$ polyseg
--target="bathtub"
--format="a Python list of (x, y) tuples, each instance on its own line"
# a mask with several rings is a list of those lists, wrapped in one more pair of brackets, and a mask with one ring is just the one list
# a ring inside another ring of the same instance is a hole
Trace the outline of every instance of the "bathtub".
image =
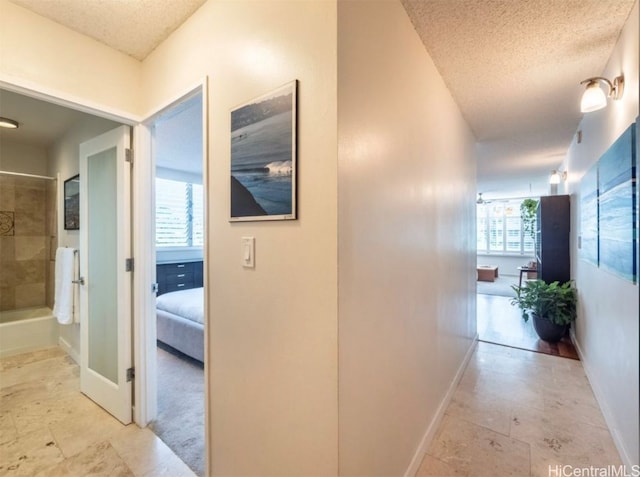
[(46, 307), (34, 307), (0, 312), (0, 357), (4, 357), (45, 348), (58, 346), (58, 324), (50, 309)]

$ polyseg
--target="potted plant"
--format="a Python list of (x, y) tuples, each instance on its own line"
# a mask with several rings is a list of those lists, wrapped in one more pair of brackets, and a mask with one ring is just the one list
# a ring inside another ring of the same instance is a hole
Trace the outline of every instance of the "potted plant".
[(561, 284), (557, 281), (548, 284), (542, 280), (530, 280), (523, 286), (512, 286), (516, 293), (516, 297), (510, 303), (516, 305), (521, 309), (523, 318), (526, 323), (531, 315), (534, 327), (540, 339), (550, 342), (560, 341), (564, 335), (569, 324), (575, 320), (577, 315), (577, 296), (576, 291), (571, 282)]
[(538, 200), (530, 198), (522, 200), (520, 207), (521, 216), (523, 223), (523, 229), (524, 233), (529, 235), (535, 244), (536, 236), (536, 228), (537, 214)]
[[(539, 202), (537, 199), (527, 198), (522, 201), (520, 205), (520, 213), (523, 225), (523, 232), (531, 238), (534, 244), (534, 252), (536, 247), (537, 209)], [(531, 261), (525, 266), (533, 271), (527, 271), (527, 278), (537, 278), (537, 261)]]

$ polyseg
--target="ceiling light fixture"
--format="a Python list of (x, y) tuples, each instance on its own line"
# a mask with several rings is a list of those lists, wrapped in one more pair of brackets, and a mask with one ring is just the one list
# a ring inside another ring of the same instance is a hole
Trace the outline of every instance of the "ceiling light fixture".
[(19, 127), (19, 123), (16, 121), (8, 118), (0, 117), (0, 127), (11, 129), (16, 129)]
[(480, 193), (482, 192), (478, 193), (478, 198), (476, 202), (478, 204), (484, 204), (485, 202), (482, 197), (482, 193)]
[[(587, 85), (581, 101), (581, 113), (592, 112), (606, 107), (607, 103), (607, 97), (617, 100), (621, 99), (624, 91), (624, 78), (622, 75), (615, 78), (612, 82), (603, 77), (591, 77), (579, 83)], [(605, 83), (609, 88), (607, 96), (600, 86), (600, 82)]]
[(566, 181), (567, 177), (567, 172), (565, 171), (561, 171), (553, 170), (549, 180), (549, 183), (553, 185), (557, 185), (558, 184), (562, 181)]

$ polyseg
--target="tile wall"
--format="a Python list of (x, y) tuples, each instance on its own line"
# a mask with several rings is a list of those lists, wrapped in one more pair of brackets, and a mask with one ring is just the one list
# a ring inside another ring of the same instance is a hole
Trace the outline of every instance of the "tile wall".
[(49, 180), (7, 175), (0, 175), (0, 311), (40, 306), (53, 306), (53, 275), (56, 240), (56, 182)]

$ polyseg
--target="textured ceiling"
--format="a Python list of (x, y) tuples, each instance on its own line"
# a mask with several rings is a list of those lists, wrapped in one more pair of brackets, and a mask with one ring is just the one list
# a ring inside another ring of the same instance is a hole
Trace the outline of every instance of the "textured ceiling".
[(478, 191), (501, 193), (510, 187), (514, 194), (544, 193), (548, 187), (546, 183), (550, 171), (560, 164), (580, 121), (579, 101), (583, 88), (578, 84), (583, 79), (601, 74), (635, 0), (401, 0), (413, 24), (476, 136), (478, 143)]
[[(579, 99), (582, 92), (580, 80), (601, 74), (635, 0), (401, 0), (422, 40), (476, 136), (478, 141), (478, 190), (485, 193), (485, 198), (510, 195), (545, 194), (549, 173), (561, 163), (581, 118)], [(186, 20), (205, 0), (8, 0), (142, 60)]]
[(164, 40), (200, 7), (207, 0), (8, 0), (13, 3), (59, 23), (75, 31), (86, 35), (139, 60), (143, 60)]
[(84, 113), (5, 90), (0, 90), (0, 117), (6, 117), (18, 121), (21, 126), (17, 129), (8, 129), (0, 128), (0, 145), (5, 141), (9, 141), (32, 145), (44, 148), (49, 146), (75, 125), (87, 119), (89, 115)]

